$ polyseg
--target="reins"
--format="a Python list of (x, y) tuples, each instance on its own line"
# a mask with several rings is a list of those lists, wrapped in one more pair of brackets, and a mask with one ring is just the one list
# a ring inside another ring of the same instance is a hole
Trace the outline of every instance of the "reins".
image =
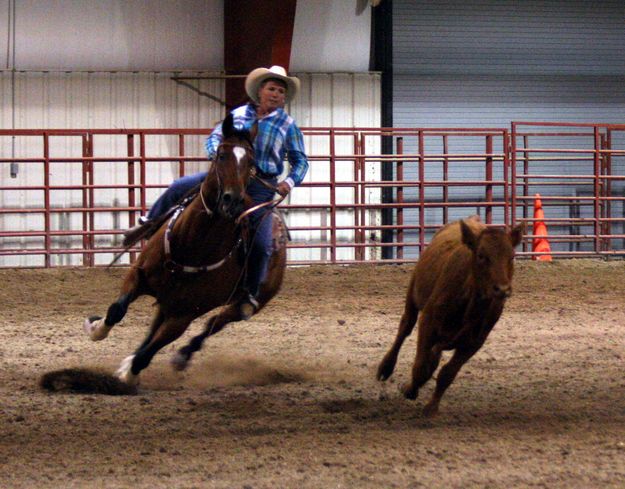
[[(190, 199), (177, 207), (169, 221), (163, 239), (164, 243), (165, 261), (164, 265), (166, 269), (173, 273), (174, 272), (197, 273), (211, 271), (223, 266), (229, 258), (233, 255), (235, 251), (243, 242), (243, 238), (239, 237), (231, 249), (223, 258), (216, 262), (207, 265), (199, 266), (193, 266), (183, 265), (174, 261), (171, 252), (171, 238), (176, 221), (191, 201)], [(246, 209), (234, 222), (238, 227), (244, 219), (254, 212), (265, 207), (272, 209), (278, 205), (287, 197), (282, 195), (279, 199), (263, 202)], [(209, 207), (204, 196), (203, 190), (205, 181), (203, 181), (199, 189), (199, 195), (204, 210), (210, 218), (215, 212)], [(257, 175), (255, 167), (253, 167), (251, 177), (255, 179), (268, 188), (277, 193), (277, 188)], [(215, 173), (217, 181), (218, 193), (218, 198), (222, 191), (218, 170), (215, 167)]]
[(205, 201), (203, 193), (203, 189), (204, 181), (202, 181), (199, 191), (201, 201), (204, 208), (204, 209), (209, 217), (212, 216), (213, 212), (208, 206)]
[(265, 207), (271, 207), (271, 209), (275, 208), (278, 205), (286, 198), (286, 196), (282, 196), (278, 199), (260, 203), (246, 210), (236, 219), (235, 223), (238, 225), (243, 219), (247, 217), (254, 212)]

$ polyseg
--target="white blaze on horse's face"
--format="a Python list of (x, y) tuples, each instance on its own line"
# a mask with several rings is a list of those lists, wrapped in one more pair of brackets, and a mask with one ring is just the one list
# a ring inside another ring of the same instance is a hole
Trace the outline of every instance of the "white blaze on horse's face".
[(239, 146), (235, 146), (233, 149), (234, 154), (237, 159), (237, 167), (239, 168), (241, 167), (241, 163), (247, 152), (245, 148)]

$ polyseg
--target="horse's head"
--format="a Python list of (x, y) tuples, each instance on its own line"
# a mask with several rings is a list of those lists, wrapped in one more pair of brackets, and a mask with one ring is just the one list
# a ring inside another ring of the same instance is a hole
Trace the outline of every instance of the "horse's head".
[(254, 154), (253, 141), (256, 134), (256, 123), (250, 131), (236, 129), (233, 124), (233, 118), (230, 113), (223, 122), (222, 127), (223, 140), (218, 149), (209, 177), (213, 177), (217, 185), (217, 195), (214, 210), (225, 218), (236, 218), (244, 209), (245, 191), (254, 170)]

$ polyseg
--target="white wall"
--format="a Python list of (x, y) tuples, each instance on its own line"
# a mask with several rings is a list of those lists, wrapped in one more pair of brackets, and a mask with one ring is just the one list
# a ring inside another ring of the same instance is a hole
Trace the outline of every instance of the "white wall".
[[(186, 70), (223, 71), (223, 0), (16, 0), (15, 37), (15, 68), (22, 70), (129, 70), (146, 71)], [(371, 8), (366, 0), (301, 0), (297, 3), (291, 57), (291, 71), (327, 72), (332, 71), (368, 72), (369, 58)], [(9, 0), (0, 0), (0, 69), (13, 68), (11, 55), (7, 61), (7, 47), (10, 56), (13, 47), (9, 30)]]
[(292, 71), (317, 71), (326, 72), (341, 71), (366, 72), (369, 68), (371, 25), (371, 8), (366, 0), (310, 0), (306, 1), (300, 0), (297, 5), (293, 36), (290, 67)]
[[(17, 0), (16, 5), (15, 67), (19, 69), (120, 70), (164, 70), (187, 69), (220, 70), (223, 66), (223, 8), (221, 0)], [(6, 57), (8, 0), (0, 1), (0, 56)]]

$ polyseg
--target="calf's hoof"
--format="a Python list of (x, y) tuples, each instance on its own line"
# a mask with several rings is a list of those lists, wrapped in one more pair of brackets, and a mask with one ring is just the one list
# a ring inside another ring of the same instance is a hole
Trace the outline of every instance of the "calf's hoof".
[(428, 418), (432, 418), (438, 414), (438, 403), (436, 403), (431, 401), (425, 405), (423, 409), (423, 415)]
[(418, 394), (418, 389), (414, 388), (412, 384), (405, 384), (401, 389), (401, 391), (405, 398), (410, 400), (414, 400), (417, 398)]
[(394, 368), (394, 362), (390, 362), (385, 359), (380, 363), (378, 368), (376, 376), (377, 380), (381, 381), (385, 381), (392, 375)]

